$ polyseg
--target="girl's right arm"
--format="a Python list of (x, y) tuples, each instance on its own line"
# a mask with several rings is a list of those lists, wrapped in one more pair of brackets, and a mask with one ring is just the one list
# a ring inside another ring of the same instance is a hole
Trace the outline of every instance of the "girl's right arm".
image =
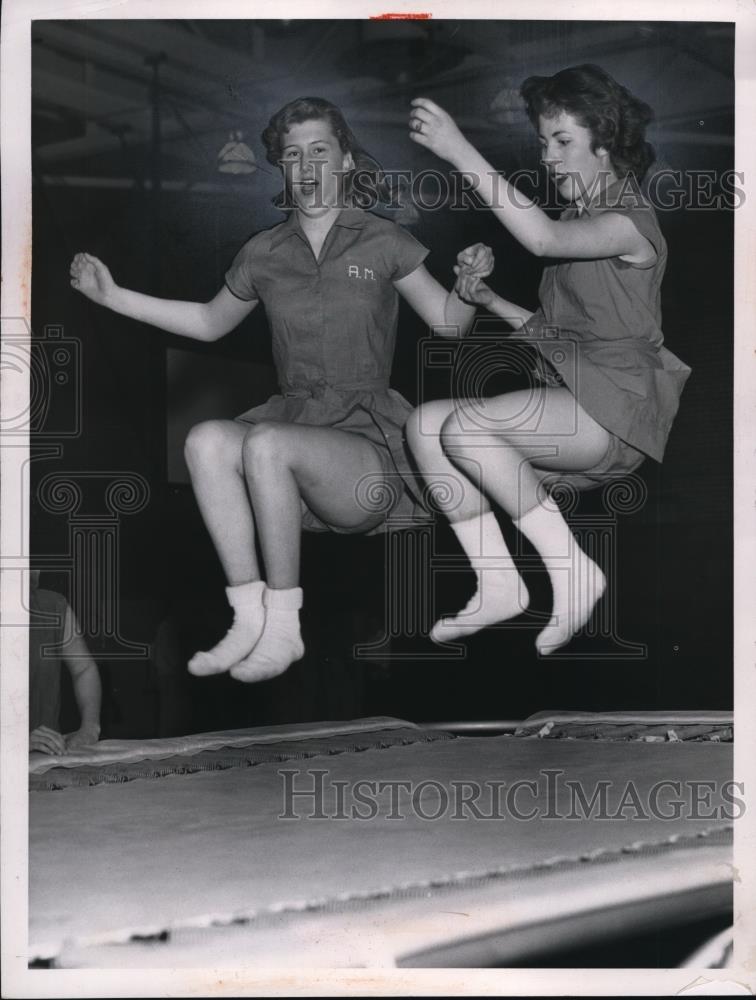
[(157, 327), (171, 333), (203, 341), (217, 340), (235, 328), (257, 305), (258, 300), (244, 301), (236, 297), (224, 286), (211, 301), (204, 303), (163, 299), (122, 288), (114, 282), (108, 268), (97, 258), (87, 253), (80, 253), (75, 256), (70, 269), (71, 286), (91, 300), (120, 314)]
[(496, 294), (492, 292), (492, 299), (486, 307), (489, 311), (497, 315), (508, 323), (514, 329), (521, 329), (532, 317), (534, 313), (508, 301)]
[(540, 257), (579, 259), (620, 257), (631, 263), (641, 263), (657, 253), (649, 240), (641, 234), (629, 217), (617, 211), (601, 212), (592, 217), (552, 220), (536, 202), (528, 198), (495, 170), (461, 132), (451, 116), (432, 101), (418, 97), (412, 103), (410, 138), (448, 161), (462, 173), (500, 221), (525, 249)]
[(506, 300), (497, 294), (481, 280), (481, 277), (468, 267), (461, 265), (454, 268), (457, 278), (455, 289), (459, 297), (464, 301), (481, 306), (503, 319), (514, 329), (521, 329), (533, 315), (533, 312)]

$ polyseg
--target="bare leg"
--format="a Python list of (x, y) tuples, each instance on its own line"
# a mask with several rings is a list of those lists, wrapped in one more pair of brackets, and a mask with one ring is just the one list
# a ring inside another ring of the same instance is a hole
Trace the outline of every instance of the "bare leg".
[(188, 669), (195, 675), (204, 676), (225, 671), (249, 653), (259, 638), (264, 624), (263, 591), (255, 549), (254, 520), (243, 476), (242, 461), (242, 445), (247, 428), (233, 421), (209, 421), (193, 427), (186, 441), (185, 454), (197, 502), (229, 582), (226, 593), (234, 612), (234, 622), (225, 637), (212, 650), (196, 653), (189, 662)]
[(358, 484), (363, 477), (370, 475), (380, 477), (383, 473), (382, 463), (374, 446), (362, 436), (328, 428), (278, 423), (260, 423), (250, 429), (245, 437), (243, 451), (244, 470), (258, 528), (269, 588), (280, 589), (294, 587), (298, 585), (302, 499), (322, 521), (338, 528), (359, 531), (368, 530), (380, 522), (381, 516), (367, 510), (359, 501)]
[(510, 393), (485, 402), (485, 425), (469, 431), (459, 413), (451, 414), (442, 428), (441, 441), (446, 454), (480, 489), (484, 488), (513, 518), (517, 527), (528, 537), (542, 558), (550, 576), (554, 598), (552, 620), (535, 641), (540, 652), (547, 653), (566, 643), (587, 621), (606, 586), (605, 578), (599, 567), (581, 550), (559, 511), (542, 503), (538, 489), (549, 470), (584, 471), (597, 464), (605, 454), (610, 442), (609, 433), (584, 412), (568, 389), (539, 389), (539, 407), (533, 408), (534, 393)]
[(567, 389), (545, 388), (534, 391), (517, 391), (487, 400), (484, 409), (458, 408), (447, 418), (442, 428), (441, 443), (447, 456), (480, 490), (484, 490), (514, 519), (521, 517), (539, 503), (542, 483), (550, 471), (585, 471), (598, 463), (606, 453), (610, 440), (608, 432), (586, 413)]
[(441, 432), (445, 422), (455, 413), (455, 402), (450, 400), (439, 400), (422, 405), (411, 414), (405, 428), (408, 443), (436, 505), (451, 522), (467, 520), (490, 511), (490, 506), (487, 499), (466, 474), (461, 474), (459, 467), (451, 462), (441, 442)]
[(198, 424), (190, 430), (185, 447), (185, 456), (191, 477), (193, 490), (204, 521), (218, 554), (229, 584), (236, 585), (261, 578), (255, 551), (254, 520), (245, 484), (242, 463), (242, 445), (248, 428), (240, 423), (224, 420), (214, 420)]
[(529, 593), (518, 573), (487, 499), (462, 467), (452, 464), (442, 444), (442, 429), (454, 416), (456, 404), (449, 400), (427, 403), (413, 412), (406, 427), (407, 439), (420, 469), (438, 508), (444, 511), (476, 577), (476, 590), (466, 605), (457, 615), (442, 618), (431, 628), (430, 637), (433, 641), (441, 643), (468, 636), (481, 629), (516, 616), (528, 608)]
[(361, 436), (327, 428), (272, 423), (255, 425), (246, 436), (243, 449), (244, 472), (258, 527), (269, 588), (265, 594), (266, 616), (263, 634), (251, 654), (230, 670), (233, 677), (248, 682), (263, 680), (280, 674), (304, 652), (299, 629), (299, 611), (302, 593), (298, 588), (302, 500), (323, 521), (335, 527), (355, 531), (366, 531), (380, 523), (383, 515), (366, 509), (360, 498), (359, 483), (365, 476), (375, 476), (378, 483), (383, 475), (382, 463), (374, 446)]

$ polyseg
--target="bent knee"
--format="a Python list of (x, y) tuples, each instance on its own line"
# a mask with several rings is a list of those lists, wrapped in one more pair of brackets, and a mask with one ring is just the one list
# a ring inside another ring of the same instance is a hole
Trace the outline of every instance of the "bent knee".
[(229, 427), (230, 421), (210, 420), (196, 425), (191, 428), (185, 441), (184, 455), (188, 465), (195, 467), (199, 464), (211, 463), (215, 464), (220, 459), (238, 448), (238, 435), (234, 433), (233, 426)]
[(474, 437), (469, 437), (460, 422), (457, 412), (447, 414), (441, 425), (439, 435), (441, 445), (445, 451), (451, 448), (455, 448), (473, 443)]
[(246, 432), (242, 446), (242, 457), (245, 464), (264, 462), (284, 458), (288, 451), (288, 444), (291, 440), (287, 425), (271, 422), (272, 423), (260, 422), (252, 425)]
[(410, 415), (405, 425), (405, 432), (408, 444), (415, 454), (438, 450), (441, 428), (452, 410), (452, 404), (446, 400), (441, 401), (434, 401), (420, 405)]

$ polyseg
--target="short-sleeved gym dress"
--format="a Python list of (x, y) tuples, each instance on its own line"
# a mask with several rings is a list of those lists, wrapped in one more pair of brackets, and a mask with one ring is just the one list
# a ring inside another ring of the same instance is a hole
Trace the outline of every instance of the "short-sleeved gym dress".
[[(388, 386), (396, 339), (399, 303), (393, 282), (413, 273), (430, 251), (396, 224), (355, 207), (341, 210), (316, 259), (293, 211), (282, 224), (257, 234), (241, 248), (226, 275), (226, 285), (235, 296), (248, 302), (258, 298), (264, 305), (272, 333), (273, 355), (281, 393), (236, 418), (245, 423), (274, 421), (329, 427), (362, 435), (376, 446), (390, 484), (391, 512), (404, 518), (428, 519), (426, 514), (407, 492), (402, 477), (411, 475), (403, 440), (403, 427), (413, 407), (397, 392)], [(314, 513), (306, 510), (302, 524), (309, 530), (330, 530)], [(376, 490), (371, 494), (379, 506), (387, 500)], [(387, 530), (385, 520), (369, 534)]]
[[(630, 264), (616, 258), (558, 261), (545, 267), (539, 290), (539, 308), (523, 330), (548, 364), (540, 370), (541, 379), (567, 385), (585, 411), (614, 436), (608, 457), (595, 469), (585, 474), (559, 475), (579, 488), (589, 488), (638, 466), (646, 455), (661, 461), (680, 396), (691, 369), (662, 345), (660, 289), (667, 258), (667, 248), (653, 208), (634, 185), (620, 180), (583, 206), (582, 217), (609, 211), (626, 214), (657, 253), (647, 264)], [(562, 213), (562, 219), (575, 218), (578, 210), (572, 206)]]

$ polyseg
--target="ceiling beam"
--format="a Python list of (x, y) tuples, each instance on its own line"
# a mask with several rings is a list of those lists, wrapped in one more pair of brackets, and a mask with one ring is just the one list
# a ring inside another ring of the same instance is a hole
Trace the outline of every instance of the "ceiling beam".
[[(146, 178), (142, 184), (134, 178), (124, 177), (98, 177), (73, 175), (45, 174), (38, 177), (45, 186), (113, 190), (122, 190), (151, 189), (151, 181)], [(250, 183), (240, 183), (226, 179), (215, 182), (207, 181), (192, 181), (165, 179), (160, 184), (161, 190), (181, 192), (246, 195), (250, 194)]]
[[(101, 122), (98, 129), (90, 135), (48, 144), (35, 148), (35, 155), (46, 164), (97, 155), (123, 149), (117, 133), (108, 130)], [(218, 150), (227, 137), (227, 127), (206, 111), (181, 115), (191, 129), (192, 134), (188, 134), (184, 124), (173, 117), (162, 117), (162, 142), (172, 144), (182, 140), (196, 144), (196, 140), (205, 139), (209, 145), (217, 144)], [(118, 126), (125, 127), (124, 140), (129, 147), (143, 147), (150, 141), (150, 124), (145, 109), (137, 115), (123, 116), (118, 120)], [(216, 155), (208, 151), (207, 156)]]
[(82, 81), (78, 82), (59, 73), (53, 73), (37, 68), (32, 75), (32, 94), (35, 101), (73, 111), (87, 119), (101, 119), (135, 112), (145, 108), (132, 98), (123, 97), (98, 87), (89, 86)]
[[(32, 23), (33, 40), (56, 51), (76, 57), (129, 79), (150, 86), (152, 69), (133, 50), (94, 36), (78, 27), (63, 26), (60, 22), (36, 21)], [(193, 98), (206, 95), (217, 90), (217, 83), (200, 74), (179, 67), (170, 61), (162, 63), (160, 71), (161, 85), (166, 88)]]
[[(41, 161), (48, 163), (69, 160), (117, 150), (121, 148), (118, 138), (107, 126), (116, 125), (126, 129), (125, 138), (129, 146), (141, 146), (150, 141), (149, 121), (146, 114), (147, 107), (136, 109), (132, 106), (128, 111), (119, 114), (116, 122), (112, 117), (94, 122), (100, 127), (88, 136), (51, 143), (36, 148), (35, 153)], [(179, 120), (172, 114), (169, 102), (162, 123), (162, 140), (169, 144), (184, 139), (196, 144), (204, 139), (213, 152), (204, 152), (208, 156), (214, 156), (215, 145), (219, 148), (229, 126), (220, 120), (217, 115), (203, 110), (192, 112), (181, 111)], [(408, 114), (359, 108), (350, 117), (352, 125), (384, 125), (389, 128), (408, 130)], [(474, 135), (497, 133), (501, 127), (485, 118), (469, 116), (456, 119), (461, 128)], [(83, 92), (76, 95), (79, 103), (85, 100), (88, 92), (84, 85), (79, 85)]]
[(734, 135), (726, 133), (709, 133), (702, 131), (688, 131), (660, 130), (656, 139), (656, 145), (662, 147), (666, 145), (678, 145), (682, 144), (696, 147), (703, 146), (734, 146)]
[(157, 20), (146, 23), (132, 20), (101, 20), (88, 23), (94, 36), (133, 48), (144, 55), (163, 51), (172, 63), (196, 74), (201, 73), (208, 79), (223, 83), (235, 82), (240, 77), (250, 80), (264, 79), (266, 74), (263, 68), (252, 59), (234, 50), (210, 40), (193, 35), (164, 21)]

